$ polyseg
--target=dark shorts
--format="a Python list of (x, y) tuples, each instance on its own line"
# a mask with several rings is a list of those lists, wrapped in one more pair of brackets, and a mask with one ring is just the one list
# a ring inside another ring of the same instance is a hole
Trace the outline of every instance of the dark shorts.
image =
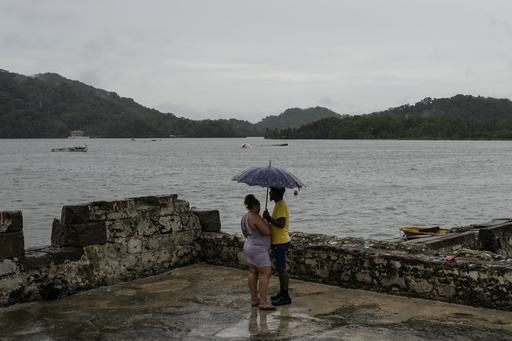
[(287, 252), (290, 246), (291, 242), (286, 242), (288, 243), (280, 244), (274, 244), (271, 246), (273, 253), (274, 259), (274, 263), (277, 271), (280, 272), (285, 271), (287, 266)]

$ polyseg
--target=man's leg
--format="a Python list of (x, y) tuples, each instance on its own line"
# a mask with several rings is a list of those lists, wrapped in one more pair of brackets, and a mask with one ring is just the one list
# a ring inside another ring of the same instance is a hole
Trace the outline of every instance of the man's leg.
[(287, 265), (287, 253), (290, 243), (285, 244), (277, 244), (272, 246), (273, 248), (275, 260), (275, 265), (278, 272), (279, 279), (280, 285), (280, 292), (276, 295), (271, 297), (272, 305), (280, 305), (291, 304), (291, 299), (289, 296), (289, 276), (286, 269)]

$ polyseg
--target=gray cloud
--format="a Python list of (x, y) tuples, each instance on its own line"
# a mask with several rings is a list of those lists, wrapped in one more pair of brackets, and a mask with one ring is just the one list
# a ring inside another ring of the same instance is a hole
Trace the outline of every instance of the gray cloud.
[(326, 0), (318, 2), (295, 0), (244, 2), (233, 0), (210, 1), (206, 0), (156, 0), (149, 3), (134, 0), (118, 1), (113, 0), (80, 2), (61, 0), (0, 1), (0, 36), (3, 69), (28, 75), (44, 72), (54, 72), (133, 99), (143, 105), (194, 119), (234, 117), (256, 122), (268, 115), (276, 115), (291, 107), (325, 106), (341, 114), (362, 114), (418, 101), (426, 97), (451, 97), (459, 93), (504, 98), (512, 93), (512, 31), (508, 16), (512, 9), (512, 2), (490, 0), (485, 2), (460, 0), (419, 2), (366, 0), (362, 1)]

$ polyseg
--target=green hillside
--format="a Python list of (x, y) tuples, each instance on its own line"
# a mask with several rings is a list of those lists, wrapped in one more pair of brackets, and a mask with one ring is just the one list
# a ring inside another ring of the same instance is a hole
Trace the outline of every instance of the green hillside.
[(294, 108), (288, 109), (278, 116), (269, 116), (258, 122), (259, 126), (265, 129), (277, 129), (296, 128), (302, 126), (302, 125), (311, 123), (321, 119), (330, 117), (343, 118), (340, 114), (334, 112), (326, 108), (320, 107), (317, 107), (304, 109)]
[(457, 95), (451, 98), (432, 99), (427, 98), (413, 105), (405, 105), (379, 112), (340, 119), (336, 118), (328, 118), (294, 129), (285, 129), (266, 132), (265, 138), (312, 139), (508, 139), (512, 139), (512, 102), (508, 99), (499, 99), (469, 96), (465, 95)]
[(325, 108), (289, 109), (277, 116), (270, 116), (255, 124), (234, 118), (227, 120), (191, 120), (169, 113), (164, 113), (140, 105), (130, 98), (121, 97), (117, 93), (96, 88), (74, 80), (70, 80), (54, 73), (43, 73), (31, 77), (0, 70), (0, 138), (66, 138), (71, 130), (84, 130), (88, 136), (107, 138), (160, 138), (172, 135), (184, 137), (232, 137), (263, 136), (265, 129), (276, 129), (286, 127), (296, 127), (313, 122), (321, 118), (339, 115)]
[(84, 130), (88, 136), (107, 138), (163, 138), (172, 135), (184, 137), (231, 137), (264, 136), (268, 138), (305, 139), (512, 139), (512, 102), (508, 99), (499, 99), (460, 95), (449, 98), (433, 99), (428, 97), (413, 105), (404, 105), (379, 112), (356, 116), (340, 115), (326, 108), (318, 107), (303, 109), (291, 108), (276, 116), (269, 116), (254, 124), (247, 121), (235, 119), (204, 120), (200, 121), (183, 118), (171, 113), (163, 113), (136, 103), (133, 99), (120, 96), (114, 92), (98, 89), (75, 80), (70, 80), (52, 72), (28, 77), (0, 69), (0, 138), (66, 138), (71, 130)]
[(67, 79), (57, 74), (47, 73), (29, 77), (0, 70), (0, 119), (2, 123), (0, 127), (0, 138), (51, 138), (68, 137), (71, 130), (84, 130), (90, 137), (117, 138), (166, 137), (170, 135), (194, 137), (230, 137), (263, 136), (263, 130), (247, 121), (233, 119), (227, 120), (212, 120), (196, 121), (177, 117), (171, 113), (162, 113), (156, 110), (142, 106), (130, 98), (120, 97), (117, 93), (98, 89), (80, 82)]

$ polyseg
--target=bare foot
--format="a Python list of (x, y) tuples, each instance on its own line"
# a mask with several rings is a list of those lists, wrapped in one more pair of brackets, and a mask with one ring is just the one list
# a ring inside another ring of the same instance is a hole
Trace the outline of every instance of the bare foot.
[(266, 304), (260, 304), (259, 307), (260, 310), (274, 310), (278, 307), (272, 305), (268, 303), (264, 303)]
[(259, 306), (260, 301), (259, 300), (259, 299), (255, 300), (251, 300), (251, 306), (254, 307)]

